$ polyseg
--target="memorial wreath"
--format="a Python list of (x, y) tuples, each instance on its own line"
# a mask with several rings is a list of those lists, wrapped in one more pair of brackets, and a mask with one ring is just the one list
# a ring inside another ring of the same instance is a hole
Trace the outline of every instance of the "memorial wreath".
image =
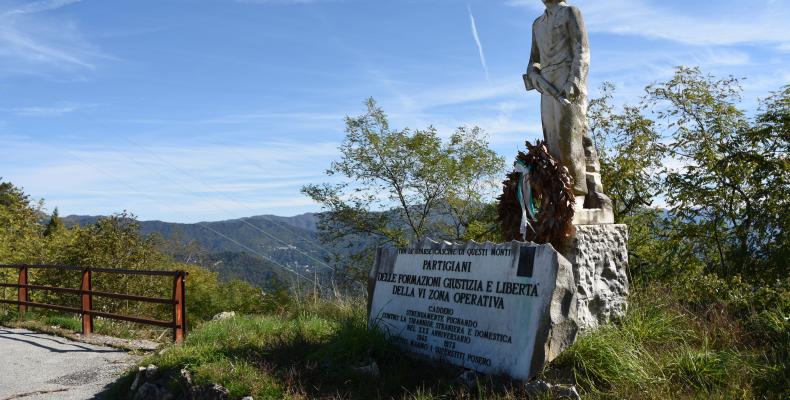
[(526, 141), (527, 153), (519, 151), (514, 164), (515, 170), (507, 175), (507, 180), (503, 181), (503, 192), (498, 199), (498, 218), (505, 240), (520, 240), (538, 243), (551, 243), (556, 249), (560, 249), (563, 243), (573, 232), (573, 221), (575, 199), (573, 191), (573, 180), (567, 168), (551, 156), (544, 141), (539, 140), (533, 145)]

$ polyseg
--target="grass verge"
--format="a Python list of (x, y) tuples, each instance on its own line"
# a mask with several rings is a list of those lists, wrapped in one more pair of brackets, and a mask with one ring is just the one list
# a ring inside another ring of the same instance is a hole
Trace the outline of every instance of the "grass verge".
[(756, 393), (752, 385), (762, 375), (770, 372), (760, 365), (761, 352), (732, 340), (738, 337), (732, 335), (733, 321), (723, 317), (713, 320), (700, 321), (701, 316), (682, 308), (680, 304), (658, 294), (647, 292), (633, 298), (629, 312), (624, 320), (583, 336), (550, 365), (550, 369), (569, 371), (587, 397), (593, 399), (731, 399), (772, 398), (770, 394)]
[[(190, 335), (184, 344), (170, 347), (167, 351), (144, 360), (143, 364), (153, 363), (165, 371), (190, 370), (198, 384), (218, 383), (228, 388), (235, 399), (251, 394), (257, 399), (506, 399), (525, 398), (524, 384), (501, 378), (484, 378), (470, 388), (456, 383), (460, 369), (413, 360), (387, 343), (380, 333), (367, 331), (363, 302), (322, 302), (318, 301), (286, 314), (263, 316), (242, 316), (203, 324)], [(538, 376), (552, 383), (577, 383), (585, 399), (717, 399), (772, 398), (770, 392), (756, 390), (754, 384), (772, 371), (760, 363), (764, 356), (757, 350), (737, 341), (737, 323), (724, 314), (713, 318), (711, 309), (703, 313), (688, 311), (678, 302), (649, 289), (632, 298), (631, 308), (625, 319), (583, 336)], [(375, 378), (354, 369), (375, 360), (381, 371), (380, 377)]]

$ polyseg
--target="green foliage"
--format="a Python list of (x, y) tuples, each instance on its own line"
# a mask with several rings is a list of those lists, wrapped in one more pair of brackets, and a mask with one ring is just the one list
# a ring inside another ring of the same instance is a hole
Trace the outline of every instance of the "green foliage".
[(42, 243), (37, 239), (42, 232), (42, 228), (38, 221), (42, 205), (34, 203), (21, 189), (8, 182), (3, 182), (0, 178), (0, 260), (6, 263), (29, 262), (39, 259), (42, 252)]
[(64, 224), (59, 215), (58, 209), (55, 207), (49, 221), (46, 226), (44, 232), (44, 236), (53, 236), (62, 233), (65, 228)]
[(44, 318), (44, 322), (49, 325), (58, 327), (73, 331), (77, 331), (81, 330), (81, 320), (77, 317), (70, 317), (59, 315), (51, 315)]
[[(177, 262), (160, 250), (165, 244), (159, 236), (141, 234), (139, 224), (134, 215), (123, 213), (97, 219), (97, 223), (83, 227), (65, 227), (55, 211), (46, 225), (41, 223), (41, 204), (35, 204), (18, 188), (7, 182), (0, 182), (0, 263), (38, 263), (130, 269), (169, 270), (183, 269), (187, 271), (187, 315), (190, 325), (194, 326), (222, 311), (234, 311), (247, 314), (272, 312), (288, 306), (291, 296), (279, 286), (265, 292), (239, 280), (221, 281), (217, 274), (201, 267)], [(172, 280), (168, 278), (118, 274), (94, 273), (92, 277), (93, 290), (163, 298), (170, 298), (172, 290)], [(93, 308), (104, 312), (144, 316), (168, 321), (172, 316), (172, 309), (165, 305), (120, 300), (94, 296)], [(29, 280), (32, 284), (80, 288), (81, 272), (45, 269), (30, 269)], [(155, 338), (161, 336), (162, 329), (109, 320), (97, 319), (95, 325), (96, 332), (126, 337), (145, 336)], [(80, 322), (72, 317), (42, 310), (24, 315), (26, 319), (32, 320), (30, 327), (55, 325), (74, 330), (81, 329)], [(75, 294), (38, 290), (31, 290), (31, 301), (75, 307), (81, 306), (79, 296)], [(4, 282), (17, 282), (17, 270), (0, 269), (0, 279)], [(18, 316), (10, 306), (1, 306), (0, 311), (3, 320), (11, 321)], [(16, 291), (4, 287), (0, 292), (3, 299), (16, 299)]]
[[(787, 272), (786, 265), (768, 265), (760, 262), (769, 244), (774, 243), (787, 223), (786, 213), (790, 191), (787, 180), (790, 170), (787, 155), (790, 148), (790, 131), (776, 131), (782, 127), (771, 124), (767, 126), (759, 121), (771, 120), (771, 116), (764, 114), (757, 117), (758, 125), (752, 124), (736, 106), (741, 91), (737, 80), (732, 78), (718, 80), (701, 74), (698, 69), (680, 68), (673, 79), (663, 84), (649, 88), (650, 103), (656, 108), (666, 105), (666, 109), (658, 112), (658, 117), (672, 134), (673, 141), (669, 146), (670, 154), (684, 165), (666, 171), (666, 198), (674, 213), (685, 221), (696, 221), (678, 233), (694, 238), (703, 245), (698, 250), (708, 266), (708, 270), (727, 275), (746, 272), (774, 277), (783, 270)], [(783, 94), (777, 94), (768, 100), (767, 109), (781, 113), (782, 103), (787, 106), (790, 90), (785, 90)]]
[(645, 292), (633, 299), (627, 317), (616, 324), (603, 327), (582, 337), (556, 360), (551, 367), (555, 369), (569, 368), (577, 381), (591, 398), (623, 398), (662, 399), (672, 396), (683, 398), (750, 398), (756, 395), (753, 386), (766, 373), (758, 369), (756, 357), (740, 348), (742, 344), (717, 340), (718, 336), (727, 335), (732, 321), (726, 318), (700, 324), (700, 314), (687, 312), (663, 287), (642, 288)]
[(666, 151), (654, 121), (642, 115), (643, 107), (625, 106), (621, 113), (616, 113), (611, 105), (614, 89), (613, 85), (606, 83), (601, 88), (601, 97), (590, 100), (589, 114), (591, 135), (598, 145), (598, 151), (601, 162), (601, 173), (604, 187), (612, 200), (616, 222), (622, 222), (625, 218), (653, 205), (656, 195), (660, 193), (659, 172)]
[[(714, 272), (722, 276), (742, 275), (759, 285), (787, 276), (790, 244), (787, 237), (790, 165), (787, 156), (790, 150), (790, 85), (766, 98), (758, 115), (750, 119), (738, 106), (741, 91), (739, 80), (734, 78), (717, 79), (701, 73), (699, 69), (680, 67), (669, 81), (649, 86), (642, 102), (636, 106), (626, 106), (618, 114), (611, 105), (612, 87), (605, 84), (602, 96), (591, 102), (591, 126), (601, 155), (604, 184), (614, 201), (616, 220), (625, 222), (638, 221), (647, 225), (649, 229), (637, 231), (636, 239), (641, 245), (632, 254), (638, 271), (650, 272), (649, 280), (659, 275), (676, 273), (678, 268), (691, 272)], [(657, 215), (648, 209), (656, 198), (662, 198), (668, 205), (668, 216)]]
[[(696, 397), (744, 398), (749, 397), (786, 398), (790, 380), (790, 316), (790, 282), (788, 266), (790, 244), (787, 237), (790, 161), (790, 85), (766, 98), (757, 114), (751, 118), (739, 108), (741, 90), (738, 78), (718, 79), (702, 73), (698, 68), (679, 67), (671, 80), (649, 86), (641, 103), (616, 110), (611, 105), (613, 87), (605, 84), (601, 98), (591, 101), (591, 126), (601, 157), (604, 185), (614, 201), (616, 220), (630, 225), (629, 264), (635, 286), (647, 291), (662, 287), (663, 294), (650, 300), (666, 297), (674, 312), (692, 332), (676, 339), (665, 338), (664, 343), (680, 343), (667, 351), (657, 351), (647, 338), (629, 341), (626, 331), (634, 327), (634, 312), (620, 325), (604, 329), (579, 341), (564, 359), (584, 379), (591, 391), (605, 398), (616, 386), (632, 387), (634, 394), (619, 394), (612, 397), (631, 397), (640, 391), (659, 391), (646, 397), (662, 398), (666, 383), (681, 385)], [(653, 383), (639, 379), (640, 367), (659, 380)], [(650, 331), (659, 333), (664, 322), (649, 317), (654, 323)], [(652, 208), (658, 199), (666, 203), (667, 209)], [(647, 305), (643, 293), (641, 307)]]
[[(233, 399), (252, 394), (255, 399), (297, 399), (316, 398), (339, 399), (401, 398), (406, 399), (471, 399), (475, 398), (498, 399), (524, 398), (523, 390), (512, 384), (503, 384), (488, 378), (480, 380), (479, 387), (469, 389), (453, 382), (461, 370), (457, 368), (431, 364), (412, 359), (388, 342), (381, 332), (368, 330), (364, 299), (341, 298), (329, 302), (320, 300), (301, 303), (281, 314), (251, 317), (239, 316), (230, 319), (203, 324), (191, 334), (183, 344), (169, 347), (163, 352), (143, 360), (142, 364), (154, 363), (165, 374), (176, 376), (176, 372), (186, 367), (192, 373), (195, 381), (201, 384), (218, 383), (228, 388)], [(375, 360), (381, 371), (378, 379), (354, 369), (368, 364)], [(132, 383), (127, 379), (117, 383), (115, 393), (122, 393)]]
[[(385, 114), (372, 98), (366, 102), (367, 111), (364, 115), (346, 120), (346, 136), (340, 148), (341, 159), (332, 163), (327, 176), (341, 175), (342, 182), (338, 184), (306, 185), (301, 191), (324, 206), (321, 224), (323, 238), (329, 242), (338, 242), (349, 237), (364, 235), (375, 240), (366, 250), (385, 243), (401, 246), (412, 240), (430, 235), (438, 238), (461, 239), (470, 225), (481, 218), (486, 211), (484, 206), (493, 196), (494, 184), (504, 165), (503, 159), (490, 149), (483, 133), (479, 128), (458, 128), (447, 141), (442, 140), (434, 127), (430, 126), (424, 130), (392, 129)], [(359, 249), (351, 248), (350, 254), (359, 254)]]
[(482, 242), (490, 241), (495, 243), (501, 240), (500, 226), (497, 219), (497, 207), (495, 203), (490, 203), (485, 205), (480, 215), (475, 219), (468, 223), (464, 232), (460, 239), (464, 241), (471, 240)]

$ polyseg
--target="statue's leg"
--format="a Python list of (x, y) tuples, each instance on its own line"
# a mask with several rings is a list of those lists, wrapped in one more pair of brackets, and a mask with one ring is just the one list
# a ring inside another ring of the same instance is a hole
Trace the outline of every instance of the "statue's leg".
[[(611, 211), (611, 200), (604, 193), (603, 187), (600, 174), (600, 163), (594, 141), (590, 135), (589, 128), (586, 119), (580, 120), (582, 132), (582, 140), (585, 157), (586, 177), (587, 187), (588, 193), (584, 202), (584, 208), (593, 209), (601, 209), (605, 208)], [(578, 103), (582, 110), (582, 115), (586, 115), (588, 102), (586, 97), (578, 98)]]
[(583, 122), (582, 107), (575, 103), (565, 106), (556, 101), (558, 109), (557, 111), (560, 121), (560, 147), (562, 155), (562, 160), (574, 179), (574, 193), (578, 196), (583, 196), (587, 194), (586, 171), (586, 160), (583, 142)]
[(550, 154), (557, 160), (562, 160), (562, 156), (560, 152), (559, 132), (560, 130), (559, 121), (559, 117), (557, 113), (557, 101), (551, 96), (542, 93), (541, 98), (541, 116), (544, 138)]
[(586, 162), (586, 171), (595, 173), (600, 172), (600, 165), (597, 150), (594, 141), (590, 135), (588, 126), (585, 126), (583, 138), (583, 144)]
[[(553, 157), (560, 160), (569, 171), (574, 180), (574, 194), (582, 198), (587, 194), (586, 173), (586, 161), (583, 140), (585, 118), (584, 113), (584, 103), (580, 99), (568, 106), (564, 105), (551, 96), (543, 95), (541, 101), (541, 106), (544, 134), (549, 150)], [(557, 88), (563, 87), (570, 73), (570, 67), (561, 67), (544, 71), (544, 77)]]

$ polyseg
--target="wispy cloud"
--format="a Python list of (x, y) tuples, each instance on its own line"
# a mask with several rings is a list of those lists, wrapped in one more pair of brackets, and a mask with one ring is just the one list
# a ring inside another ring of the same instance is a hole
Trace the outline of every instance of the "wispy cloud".
[(3, 178), (24, 186), (27, 192), (36, 197), (46, 193), (48, 206), (58, 206), (64, 214), (108, 214), (126, 209), (139, 213), (142, 218), (187, 221), (234, 218), (264, 213), (291, 214), (312, 206), (312, 201), (298, 193), (303, 184), (326, 181), (321, 171), (337, 154), (337, 142), (316, 142), (308, 144), (292, 141), (264, 141), (221, 145), (195, 140), (151, 144), (136, 140), (124, 140), (119, 143), (53, 138), (44, 143), (33, 137), (0, 135), (0, 158), (8, 163), (3, 173)]
[[(790, 7), (777, 7), (773, 0), (753, 0), (749, 2), (748, 17), (742, 14), (737, 7), (713, 5), (700, 7), (680, 7), (672, 9), (656, 0), (580, 0), (571, 2), (582, 10), (588, 29), (592, 32), (601, 32), (664, 39), (692, 45), (728, 45), (748, 43), (790, 43), (790, 30), (785, 27), (790, 16)], [(508, 0), (506, 4), (534, 9), (543, 8), (536, 0)], [(722, 13), (729, 9), (733, 11), (722, 15), (711, 16), (710, 7), (716, 7), (716, 13)]]
[(56, 117), (71, 113), (90, 107), (92, 105), (62, 104), (64, 105), (46, 106), (41, 106), (19, 107), (9, 109), (5, 109), (2, 111), (8, 111), (20, 116), (31, 117)]
[(56, 71), (78, 73), (94, 70), (96, 66), (95, 61), (102, 56), (82, 35), (76, 25), (68, 20), (44, 15), (49, 12), (81, 1), (79, 0), (48, 0), (21, 4), (17, 3), (7, 3), (4, 9), (0, 5), (0, 75), (19, 74), (32, 74), (49, 75)]
[(338, 2), (343, 0), (234, 0), (238, 3), (251, 4), (306, 4), (317, 3)]
[(4, 16), (8, 16), (26, 14), (32, 14), (52, 10), (57, 9), (70, 4), (79, 2), (83, 0), (47, 0), (43, 1), (37, 1), (28, 3), (9, 10), (3, 13)]
[(471, 5), (468, 4), (468, 12), (470, 20), (472, 33), (476, 46), (478, 50), (480, 61), (485, 73), (486, 79), (490, 84), (490, 79), (489, 72), (482, 45), (479, 36), (475, 19), (471, 9)]

